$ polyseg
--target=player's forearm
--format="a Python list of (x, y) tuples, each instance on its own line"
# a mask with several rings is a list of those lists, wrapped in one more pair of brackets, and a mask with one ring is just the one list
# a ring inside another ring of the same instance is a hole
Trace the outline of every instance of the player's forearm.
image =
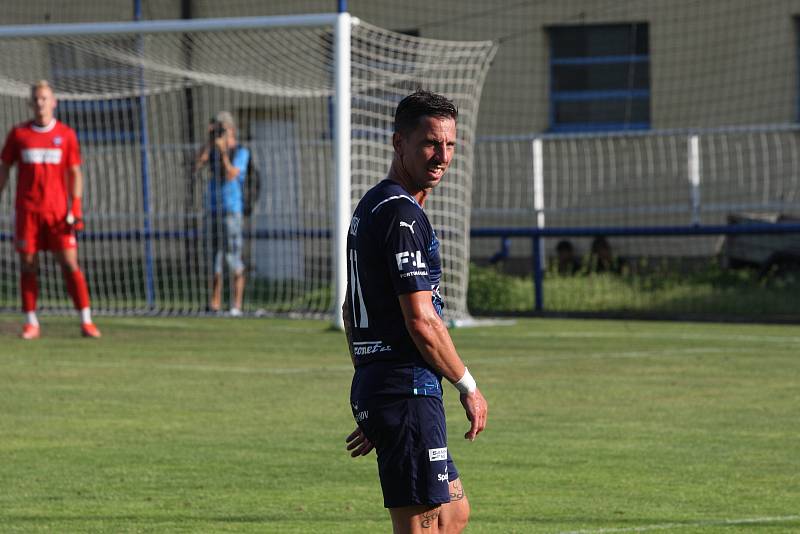
[(466, 368), (456, 350), (455, 346), (443, 321), (436, 314), (420, 317), (416, 317), (406, 320), (406, 326), (416, 346), (427, 363), (436, 371), (452, 383), (457, 382), (464, 374)]
[(78, 166), (75, 166), (70, 169), (70, 199), (78, 198), (82, 198), (83, 190), (83, 183), (82, 172)]

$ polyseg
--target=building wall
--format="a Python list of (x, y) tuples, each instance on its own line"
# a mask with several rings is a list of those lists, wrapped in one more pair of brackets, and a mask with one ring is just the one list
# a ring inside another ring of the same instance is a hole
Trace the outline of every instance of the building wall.
[[(798, 44), (794, 18), (800, 14), (800, 0), (550, 0), (538, 2), (514, 0), (440, 0), (432, 10), (429, 3), (418, 0), (349, 0), (349, 10), (356, 16), (375, 25), (399, 31), (416, 32), (423, 38), (453, 40), (493, 40), (501, 43), (483, 90), (478, 127), (478, 136), (503, 136), (546, 132), (549, 126), (549, 54), (546, 28), (554, 25), (641, 22), (648, 23), (651, 76), (651, 126), (653, 130), (794, 123), (798, 117)], [(613, 224), (683, 224), (690, 221), (685, 137), (654, 138), (642, 141), (602, 137), (561, 142), (564, 150), (545, 153), (545, 192), (548, 209), (594, 207), (583, 213), (568, 211), (569, 216), (548, 214), (548, 224), (572, 225)], [(750, 205), (752, 198), (766, 203), (799, 202), (797, 135), (791, 133), (769, 137), (759, 134), (703, 148), (704, 200), (716, 199), (717, 209), (704, 215), (703, 223), (725, 222), (725, 204)], [(530, 143), (522, 142), (482, 147), (477, 151), (472, 226), (529, 226), (537, 219), (533, 209)], [(195, 18), (329, 12), (336, 8), (334, 0), (184, 0), (142, 0), (141, 12), (144, 19), (179, 18), (186, 13)], [(9, 2), (0, 13), (0, 24), (132, 20), (134, 0), (76, 0), (72, 2), (32, 0)], [(22, 52), (0, 57), (0, 72), (30, 72), (32, 78), (47, 70), (38, 58)], [(651, 205), (657, 209), (660, 203), (670, 209), (656, 216), (632, 209), (633, 215), (597, 215), (597, 210)], [(163, 139), (187, 137), (182, 125), (166, 123), (161, 125)], [(496, 249), (496, 243), (473, 242), (473, 256), (486, 257)], [(626, 182), (625, 189), (607, 189), (601, 196), (597, 183)], [(530, 255), (528, 243), (518, 243), (515, 254)], [(150, 123), (156, 123), (162, 114), (152, 105)], [(195, 117), (194, 131), (201, 131), (205, 117)], [(554, 193), (568, 190), (572, 196), (557, 198)], [(709, 246), (697, 247), (697, 254), (708, 254)], [(569, 206), (557, 204), (569, 198)], [(0, 76), (0, 84), (11, 83)]]
[[(649, 23), (651, 66), (651, 116), (653, 129), (793, 122), (797, 117), (797, 47), (793, 16), (800, 14), (800, 0), (773, 0), (758, 2), (747, 0), (565, 0), (538, 2), (511, 0), (440, 0), (432, 11), (429, 2), (411, 0), (400, 3), (393, 0), (349, 0), (349, 9), (354, 15), (379, 26), (402, 31), (414, 30), (426, 38), (461, 40), (495, 40), (502, 43), (485, 86), (479, 130), (482, 134), (508, 134), (547, 131), (548, 125), (548, 91), (549, 83), (547, 27), (559, 24), (643, 22)], [(274, 0), (267, 2), (252, 0), (141, 0), (141, 11), (144, 19), (179, 18), (185, 9), (194, 17), (247, 16), (335, 11), (335, 0)], [(7, 2), (0, 14), (0, 24), (132, 20), (135, 0), (84, 0), (65, 2), (53, 0), (31, 0), (24, 2)]]

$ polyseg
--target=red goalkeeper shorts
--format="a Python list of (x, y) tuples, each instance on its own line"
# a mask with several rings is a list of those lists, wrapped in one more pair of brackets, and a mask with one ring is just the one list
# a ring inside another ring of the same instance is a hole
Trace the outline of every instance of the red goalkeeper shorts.
[(78, 248), (73, 228), (67, 223), (64, 215), (50, 212), (38, 212), (17, 209), (16, 214), (15, 239), (15, 247), (18, 252), (31, 254), (40, 251), (58, 251)]

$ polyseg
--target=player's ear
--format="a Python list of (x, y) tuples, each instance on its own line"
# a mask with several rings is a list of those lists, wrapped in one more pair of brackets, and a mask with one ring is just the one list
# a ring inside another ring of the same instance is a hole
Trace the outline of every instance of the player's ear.
[(393, 147), (395, 151), (399, 156), (403, 156), (403, 139), (399, 132), (394, 132), (392, 139)]

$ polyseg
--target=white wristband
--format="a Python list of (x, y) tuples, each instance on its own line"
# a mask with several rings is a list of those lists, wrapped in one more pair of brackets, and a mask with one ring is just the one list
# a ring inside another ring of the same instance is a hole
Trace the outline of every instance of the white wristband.
[(474, 392), (477, 388), (476, 381), (472, 376), (467, 368), (465, 366), (465, 371), (463, 376), (458, 381), (453, 384), (458, 389), (460, 393), (464, 394), (468, 394)]

